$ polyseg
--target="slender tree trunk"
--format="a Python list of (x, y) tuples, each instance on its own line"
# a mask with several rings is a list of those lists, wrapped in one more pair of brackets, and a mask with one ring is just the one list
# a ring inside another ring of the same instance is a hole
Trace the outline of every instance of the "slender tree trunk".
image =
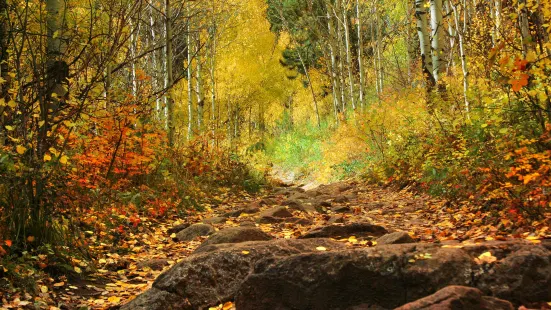
[(346, 98), (345, 94), (346, 84), (346, 80), (344, 70), (344, 62), (345, 56), (343, 40), (343, 36), (341, 35), (343, 28), (342, 23), (339, 22), (340, 17), (339, 11), (342, 9), (340, 1), (336, 1), (336, 10), (335, 7), (333, 11), (337, 24), (336, 30), (337, 38), (337, 42), (338, 58), (339, 56), (338, 63), (338, 72), (339, 72), (338, 76), (340, 85), (341, 85), (340, 90), (340, 98), (342, 106), (342, 111), (344, 117), (346, 114)]
[(337, 74), (336, 51), (336, 47), (335, 40), (336, 36), (335, 33), (335, 29), (332, 18), (330, 14), (330, 8), (327, 3), (327, 15), (326, 17), (328, 21), (328, 34), (330, 58), (331, 62), (331, 67), (330, 69), (333, 87), (334, 104), (337, 108), (336, 122), (338, 123), (338, 114), (341, 104), (339, 99), (340, 89), (341, 88)]
[(443, 50), (442, 52), (443, 44), (442, 42), (443, 38), (443, 33), (442, 10), (442, 0), (431, 0), (430, 3), (431, 19), (432, 39), (431, 46), (432, 50), (433, 72), (433, 76), (436, 83), (440, 80), (440, 74), (442, 70), (442, 60)]
[(175, 143), (175, 134), (174, 111), (174, 95), (173, 86), (174, 82), (173, 73), (173, 40), (172, 19), (171, 21), (172, 16), (170, 0), (165, 0), (165, 21), (166, 43), (166, 74), (168, 87), (170, 87), (169, 95), (167, 97), (167, 114), (168, 134), (169, 146), (173, 147)]
[[(161, 62), (162, 58), (160, 57), (158, 51), (151, 54), (152, 67), (154, 74), (152, 78), (153, 87), (157, 92), (160, 87), (159, 77), (161, 76), (162, 67), (161, 69)], [(155, 30), (155, 23), (153, 5), (151, 2), (150, 7), (149, 14), (149, 21), (151, 41), (153, 46), (157, 44), (158, 40), (156, 31)], [(158, 120), (162, 120), (162, 113), (161, 98), (157, 95), (156, 102), (156, 116)]]
[(298, 56), (306, 76), (312, 96), (314, 104), (314, 108), (316, 115), (317, 125), (320, 129), (321, 123), (318, 105), (318, 103), (315, 92), (309, 72), (301, 55), (300, 51), (297, 52)]
[(363, 36), (362, 32), (361, 13), (360, 7), (359, 0), (356, 0), (356, 14), (357, 22), (358, 44), (358, 60), (359, 80), (360, 78), (359, 85), (359, 96), (360, 110), (363, 111), (364, 109), (364, 97), (365, 87), (363, 63)]
[(197, 112), (197, 129), (200, 134), (202, 127), (204, 104), (203, 82), (202, 77), (202, 62), (201, 64), (202, 59), (200, 54), (201, 52), (201, 45), (200, 30), (197, 34), (196, 47), (196, 78)]
[(519, 26), (521, 34), (523, 46), (523, 55), (525, 56), (529, 51), (534, 50), (533, 39), (532, 41), (529, 25), (529, 15), (528, 10), (526, 7), (526, 0), (519, 0), (518, 3), (519, 13), (518, 11)]
[(459, 13), (455, 5), (451, 4), (452, 9), (456, 28), (459, 42), (459, 48), (462, 67), (463, 79), (463, 92), (465, 108), (465, 112), (469, 113), (470, 109), (470, 105), (468, 99), (468, 91), (469, 87), (468, 78), (469, 73), (468, 70), (466, 57), (464, 45), (464, 38), (463, 36), (467, 29), (460, 29), (460, 24)]
[(350, 46), (351, 46), (350, 41), (349, 25), (348, 12), (347, 7), (343, 1), (342, 15), (344, 28), (345, 38), (345, 46), (347, 66), (348, 75), (349, 91), (349, 97), (350, 103), (353, 109), (356, 110), (355, 96), (354, 91), (354, 82), (352, 70), (352, 58)]
[(193, 44), (192, 39), (192, 35), (191, 30), (192, 32), (191, 21), (191, 14), (189, 6), (189, 2), (187, 10), (189, 18), (187, 28), (187, 76), (188, 82), (187, 80), (188, 92), (188, 130), (187, 137), (189, 141), (192, 137), (193, 129), (193, 72), (192, 67), (193, 69), (193, 50), (192, 46)]
[(136, 64), (137, 46), (137, 35), (139, 31), (139, 24), (135, 23), (130, 19), (129, 23), (130, 23), (131, 34), (130, 35), (130, 49), (131, 65), (130, 72), (131, 92), (133, 97), (136, 98), (138, 93), (137, 86)]
[(215, 73), (216, 67), (216, 60), (217, 36), (216, 38), (217, 32), (217, 27), (215, 15), (215, 1), (217, 0), (212, 0), (212, 8), (213, 12), (211, 34), (211, 51), (210, 68), (211, 90), (211, 120), (213, 128), (213, 137), (215, 132), (216, 126), (215, 127), (216, 119), (216, 98), (217, 94), (216, 89), (216, 77)]
[(377, 79), (379, 84), (379, 89), (380, 89), (382, 93), (384, 89), (384, 69), (382, 63), (381, 45), (382, 41), (382, 31), (380, 23), (380, 18), (379, 5), (378, 0), (376, 2), (376, 38), (377, 36), (376, 44), (377, 60), (378, 72), (379, 74)]
[(415, 0), (416, 10), (417, 28), (420, 44), (420, 48), (422, 63), (423, 67), (422, 68), (428, 84), (429, 90), (433, 86), (435, 82), (433, 74), (433, 66), (431, 54), (431, 49), (430, 40), (428, 32), (427, 11), (425, 7), (425, 0)]
[[(11, 83), (10, 82), (11, 78), (8, 74), (9, 69), (8, 64), (8, 53), (7, 49), (8, 45), (8, 20), (9, 16), (8, 7), (6, 0), (0, 0), (0, 77), (3, 81), (3, 83), (0, 83), (0, 99), (4, 99), (5, 102), (9, 102), (8, 93), (8, 89)], [(4, 145), (7, 138), (7, 133), (6, 129), (1, 126), (0, 127), (0, 148)], [(0, 124), (4, 124), (4, 106), (0, 110)]]

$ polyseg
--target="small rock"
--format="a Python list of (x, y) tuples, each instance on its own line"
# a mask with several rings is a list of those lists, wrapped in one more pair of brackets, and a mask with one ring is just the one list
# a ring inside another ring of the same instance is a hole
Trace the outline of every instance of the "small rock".
[(162, 270), (163, 268), (164, 267), (169, 265), (169, 264), (167, 259), (150, 259), (152, 260), (147, 260), (139, 262), (137, 265), (138, 269), (149, 268), (153, 270)]
[(345, 192), (353, 188), (352, 186), (347, 184), (343, 184), (343, 185), (338, 186), (338, 191), (342, 193), (343, 192)]
[(414, 243), (415, 241), (408, 233), (401, 231), (397, 231), (399, 232), (395, 232), (388, 234), (387, 234), (377, 239), (376, 241), (378, 245), (389, 244), (399, 244), (410, 243)]
[(203, 223), (212, 225), (213, 224), (222, 224), (226, 222), (227, 218), (225, 217), (219, 216), (214, 217), (208, 218), (203, 220)]
[(265, 217), (259, 218), (257, 222), (260, 224), (271, 224), (284, 223), (288, 223), (298, 225), (302, 225), (306, 226), (308, 225), (312, 225), (312, 221), (308, 219), (295, 217), (287, 217), (285, 218), (269, 217)]
[(305, 234), (299, 238), (340, 238), (354, 236), (360, 237), (371, 236), (381, 236), (387, 233), (387, 230), (381, 226), (368, 223), (359, 223), (355, 222), (357, 223), (353, 223), (342, 225), (332, 225), (315, 228), (309, 231)]
[(260, 200), (259, 205), (262, 206), (271, 206), (276, 205), (278, 204), (276, 200), (272, 198), (264, 198)]
[(167, 232), (170, 235), (174, 234), (172, 233), (177, 233), (189, 227), (192, 224), (186, 223), (182, 224), (180, 224), (168, 229)]
[(254, 222), (250, 221), (247, 221), (240, 223), (240, 226), (243, 227), (256, 227), (256, 224)]
[(311, 204), (305, 204), (300, 202), (296, 200), (289, 199), (284, 201), (280, 204), (283, 206), (287, 206), (292, 209), (301, 211), (309, 213), (320, 212)]
[(215, 229), (211, 225), (198, 223), (200, 224), (195, 224), (190, 226), (182, 231), (178, 232), (176, 238), (180, 241), (191, 241), (200, 236), (207, 236), (215, 232)]
[(274, 217), (281, 218), (288, 217), (292, 217), (293, 215), (286, 207), (282, 206), (277, 206), (279, 207), (274, 207), (270, 209), (264, 211), (260, 213), (261, 218), (262, 217)]
[(465, 309), (474, 310), (513, 310), (514, 308), (510, 302), (493, 297), (484, 296), (480, 290), (475, 288), (460, 286), (448, 286), (429, 296), (407, 304), (395, 309), (396, 310), (420, 310), (425, 309), (448, 310), (461, 310)]
[(341, 196), (337, 196), (333, 201), (333, 202), (338, 203), (345, 203), (349, 202), (349, 201), (348, 197), (347, 197), (343, 195)]
[(344, 223), (344, 217), (341, 215), (333, 215), (335, 216), (331, 216), (327, 221), (328, 224)]
[(204, 242), (200, 245), (196, 252), (200, 252), (200, 249), (208, 245), (212, 245), (224, 243), (240, 243), (250, 241), (264, 241), (273, 239), (274, 238), (265, 233), (261, 230), (257, 228), (251, 227), (231, 227), (219, 231), (213, 234)]
[(242, 214), (253, 214), (259, 212), (261, 203), (253, 202), (246, 207), (233, 211), (228, 212), (223, 215), (225, 217), (238, 217)]
[(338, 206), (332, 209), (332, 211), (336, 213), (349, 213), (351, 212), (351, 208), (348, 206)]

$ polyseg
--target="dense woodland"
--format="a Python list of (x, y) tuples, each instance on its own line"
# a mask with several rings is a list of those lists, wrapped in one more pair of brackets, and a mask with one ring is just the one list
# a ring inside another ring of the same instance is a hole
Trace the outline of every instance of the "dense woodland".
[(352, 178), (378, 185), (424, 193), (446, 199), (450, 213), (477, 215), (475, 224), (488, 231), (531, 232), (534, 239), (548, 234), (551, 211), (551, 0), (543, 0), (123, 0), (0, 0), (0, 276), (10, 280), (0, 290), (27, 290), (37, 276), (94, 272), (93, 266), (105, 253), (128, 249), (128, 241), (148, 227), (215, 207), (228, 196), (262, 192), (271, 186), (268, 175), (275, 171), (292, 172), (297, 179), (320, 183)]

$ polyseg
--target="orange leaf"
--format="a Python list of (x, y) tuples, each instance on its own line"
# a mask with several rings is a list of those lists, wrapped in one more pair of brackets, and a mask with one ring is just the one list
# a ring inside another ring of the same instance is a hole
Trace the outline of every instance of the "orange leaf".
[(5, 240), (5, 244), (9, 247), (13, 246), (12, 245), (12, 241), (10, 240)]

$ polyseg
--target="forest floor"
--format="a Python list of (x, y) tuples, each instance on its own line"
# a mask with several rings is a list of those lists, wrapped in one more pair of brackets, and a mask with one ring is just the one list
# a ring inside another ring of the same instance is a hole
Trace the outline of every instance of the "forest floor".
[[(349, 181), (316, 187), (312, 183), (305, 186), (283, 184), (255, 195), (249, 195), (243, 192), (223, 195), (219, 206), (211, 206), (184, 219), (173, 218), (157, 222), (146, 223), (141, 233), (133, 235), (116, 246), (104, 246), (100, 249), (104, 254), (96, 263), (97, 270), (83, 279), (51, 278), (39, 283), (40, 292), (38, 298), (26, 294), (12, 295), (9, 300), (4, 299), (0, 309), (15, 309), (33, 305), (43, 309), (116, 309), (150, 287), (158, 275), (191, 254), (207, 237), (200, 237), (188, 242), (179, 242), (170, 229), (180, 224), (207, 222), (218, 230), (244, 224), (255, 225), (276, 238), (296, 238), (314, 227), (327, 225), (331, 223), (366, 222), (380, 225), (390, 230), (406, 231), (415, 239), (422, 242), (474, 243), (486, 240), (506, 240), (514, 238), (524, 238), (536, 243), (541, 239), (550, 237), (548, 227), (542, 222), (527, 228), (518, 228), (506, 219), (493, 220), (487, 212), (477, 211), (467, 204), (451, 205), (448, 201), (389, 187), (381, 187)], [(292, 219), (279, 222), (262, 221), (262, 212), (279, 205), (295, 205), (296, 209), (288, 208), (293, 214)], [(340, 241), (351, 247), (368, 247), (376, 244), (373, 240), (351, 237)], [(321, 213), (295, 210), (305, 206), (323, 208)], [(249, 209), (257, 210), (251, 214), (238, 212)], [(237, 210), (236, 217), (226, 215)]]

